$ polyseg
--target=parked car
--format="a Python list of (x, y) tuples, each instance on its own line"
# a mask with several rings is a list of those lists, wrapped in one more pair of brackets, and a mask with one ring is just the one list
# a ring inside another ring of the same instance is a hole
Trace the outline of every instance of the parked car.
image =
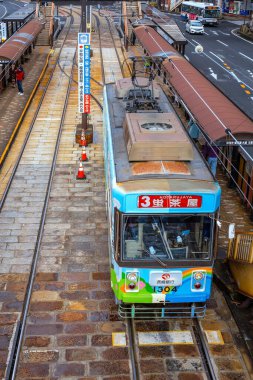
[(186, 32), (188, 32), (192, 34), (203, 34), (204, 32), (204, 27), (202, 23), (200, 21), (196, 20), (189, 20), (186, 24)]

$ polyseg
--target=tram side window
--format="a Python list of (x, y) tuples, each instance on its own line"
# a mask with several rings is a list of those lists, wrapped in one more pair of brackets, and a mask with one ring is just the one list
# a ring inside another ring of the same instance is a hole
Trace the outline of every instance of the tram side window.
[(121, 229), (121, 223), (120, 212), (115, 207), (114, 220), (115, 225), (114, 232), (114, 251), (115, 259), (118, 260), (120, 259), (120, 249), (121, 243), (120, 239), (121, 235), (120, 233)]
[(188, 215), (160, 216), (153, 215), (143, 216), (127, 216), (125, 215), (123, 219), (123, 234), (122, 238), (123, 244), (123, 260), (151, 260), (158, 258), (165, 260), (209, 259), (211, 255), (212, 251), (213, 222), (208, 215)]

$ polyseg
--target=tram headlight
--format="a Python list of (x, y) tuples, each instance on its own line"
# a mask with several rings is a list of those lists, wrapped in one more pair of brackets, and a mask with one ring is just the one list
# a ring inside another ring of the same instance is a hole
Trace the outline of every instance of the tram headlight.
[(138, 292), (139, 290), (140, 273), (137, 271), (130, 271), (125, 273), (126, 278), (125, 276), (125, 288), (126, 292)]
[(193, 276), (194, 278), (194, 280), (200, 281), (201, 280), (205, 277), (204, 276), (203, 272), (198, 271), (196, 272), (195, 272)]
[(136, 283), (138, 281), (138, 277), (137, 273), (133, 272), (131, 272), (127, 274), (127, 279), (131, 282)]

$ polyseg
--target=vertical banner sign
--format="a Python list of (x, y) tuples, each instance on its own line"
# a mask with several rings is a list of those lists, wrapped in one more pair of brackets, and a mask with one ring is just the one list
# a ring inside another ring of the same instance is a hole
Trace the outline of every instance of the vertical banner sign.
[(90, 113), (90, 33), (78, 33), (78, 98), (79, 112), (82, 113), (86, 113), (86, 114)]
[(0, 43), (1, 41), (2, 43), (6, 41), (7, 37), (7, 35), (6, 24), (2, 22), (1, 23), (1, 39)]

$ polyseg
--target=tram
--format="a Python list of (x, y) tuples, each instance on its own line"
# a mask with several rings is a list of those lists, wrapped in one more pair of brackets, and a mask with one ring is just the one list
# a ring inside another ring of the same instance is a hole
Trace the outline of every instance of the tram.
[(201, 317), (205, 316), (206, 302), (210, 296), (216, 236), (216, 219), (220, 204), (220, 188), (198, 150), (193, 143), (160, 86), (153, 80), (152, 75), (145, 78), (133, 74), (132, 78), (125, 78), (104, 86), (104, 146), (107, 204), (109, 231), (109, 248), (111, 271), (111, 284), (119, 310), (119, 315), (126, 318), (136, 317), (149, 318), (153, 316), (160, 318), (179, 317)]

